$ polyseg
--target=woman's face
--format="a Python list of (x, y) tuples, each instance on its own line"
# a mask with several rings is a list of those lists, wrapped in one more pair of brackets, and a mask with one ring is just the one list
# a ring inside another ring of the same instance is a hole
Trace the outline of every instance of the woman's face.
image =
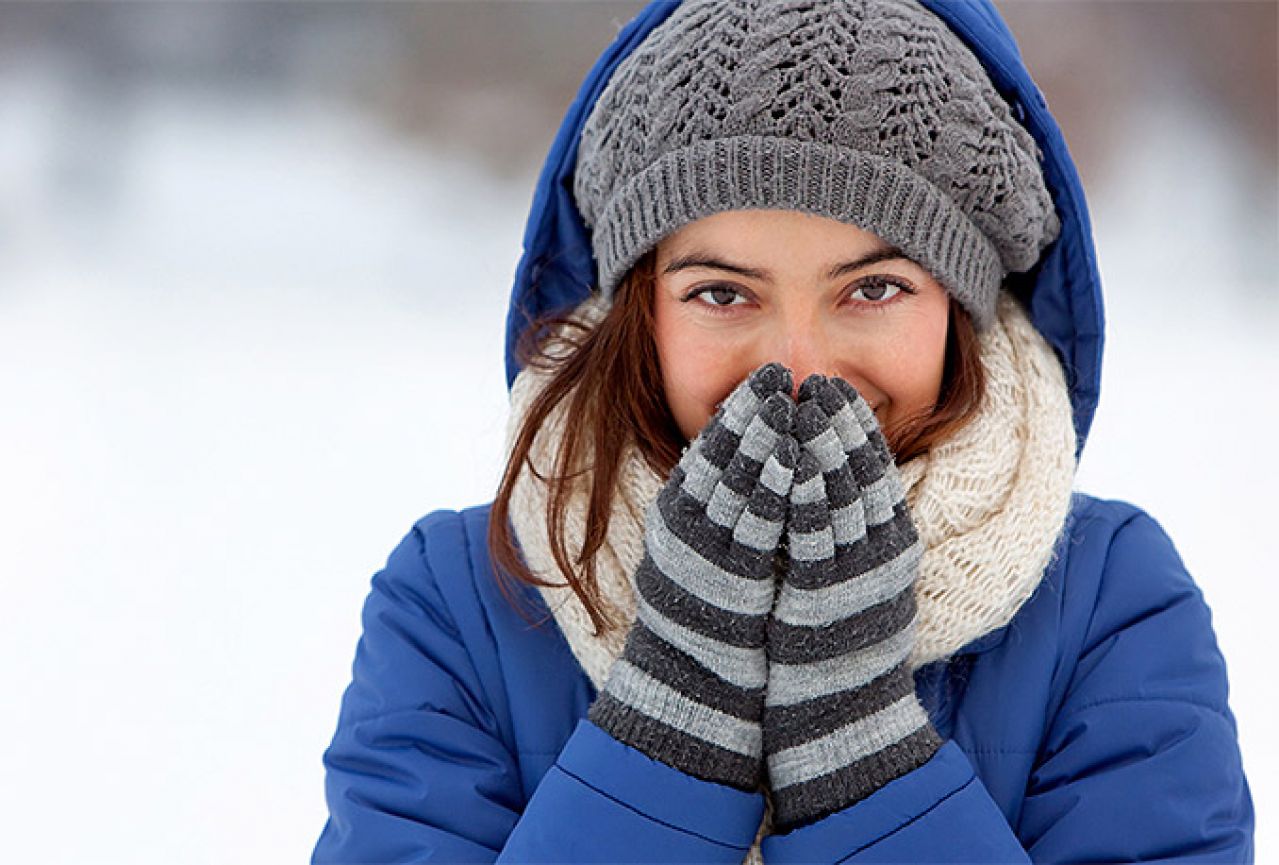
[(938, 399), (943, 372), (950, 303), (944, 288), (923, 269), (870, 232), (831, 219), (790, 211), (730, 211), (698, 220), (663, 239), (656, 248), (655, 334), (667, 401), (684, 438), (691, 440), (707, 423), (718, 406), (755, 368), (776, 360), (792, 370), (796, 387), (813, 372), (843, 378), (854, 386), (874, 409), (882, 429), (893, 429), (906, 418), (931, 411)]

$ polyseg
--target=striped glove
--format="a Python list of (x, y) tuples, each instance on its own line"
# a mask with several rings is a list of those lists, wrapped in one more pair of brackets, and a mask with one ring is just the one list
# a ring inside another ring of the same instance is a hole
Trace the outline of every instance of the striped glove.
[(914, 642), (915, 603), (913, 589), (922, 552), (897, 469), (871, 409), (852, 386), (839, 379), (812, 376), (801, 385), (794, 426), (800, 452), (790, 494), (787, 524), (788, 563), (768, 629), (769, 670), (764, 719), (764, 742), (777, 831), (784, 832), (841, 810), (928, 761), (942, 744), (915, 694), (913, 677), (906, 664)]
[(725, 400), (721, 408), (686, 451), (646, 515), (645, 553), (635, 576), (638, 616), (599, 696), (589, 711), (589, 719), (620, 741), (690, 775), (745, 790), (756, 791), (763, 778), (761, 725), (767, 669), (764, 646), (767, 621), (774, 600), (779, 546), (798, 447), (789, 433), (794, 413), (791, 373), (777, 363), (757, 370)]

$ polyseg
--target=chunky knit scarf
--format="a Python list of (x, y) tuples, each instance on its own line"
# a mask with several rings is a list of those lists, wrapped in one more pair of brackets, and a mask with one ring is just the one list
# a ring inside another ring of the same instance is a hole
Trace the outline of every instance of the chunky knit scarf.
[[(911, 662), (914, 668), (949, 656), (973, 640), (1007, 624), (1040, 583), (1068, 514), (1073, 483), (1075, 442), (1070, 402), (1059, 361), (1012, 297), (1000, 296), (995, 323), (981, 335), (981, 358), (987, 374), (986, 396), (974, 420), (943, 444), (900, 467), (911, 512), (926, 548), (915, 589), (918, 609), (917, 643)], [(644, 513), (664, 483), (636, 450), (624, 462), (608, 530), (597, 564), (601, 593), (612, 619), (627, 626), (636, 617), (631, 578), (643, 554)], [(627, 627), (596, 634), (584, 607), (569, 587), (541, 588), (542, 595), (581, 666), (598, 690), (602, 688), (614, 660), (622, 653)], [(540, 577), (563, 583), (550, 551), (545, 519), (547, 487), (525, 470), (513, 490), (510, 520), (529, 568)], [(511, 392), (508, 451), (531, 402), (545, 385), (548, 372), (527, 368), (518, 375)], [(551, 470), (566, 420), (562, 404), (537, 433), (529, 456), (541, 474)], [(586, 495), (578, 490), (564, 521), (569, 551), (581, 549), (585, 534)], [(589, 324), (597, 323), (607, 309), (594, 297), (580, 306), (573, 316)]]

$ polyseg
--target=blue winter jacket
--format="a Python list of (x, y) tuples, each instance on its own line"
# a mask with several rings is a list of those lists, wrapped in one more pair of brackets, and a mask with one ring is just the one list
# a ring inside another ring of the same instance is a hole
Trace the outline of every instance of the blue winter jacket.
[[(1008, 625), (917, 671), (918, 694), (946, 743), (931, 761), (840, 813), (762, 844), (768, 862), (982, 862), (1251, 861), (1253, 813), (1227, 697), (1227, 675), (1203, 598), (1158, 524), (1133, 506), (1076, 496), (1057, 558), (1036, 592)], [(316, 863), (463, 862), (740, 862), (751, 845), (763, 811), (762, 797), (690, 777), (612, 739), (584, 718), (595, 692), (535, 589), (523, 589), (515, 605), (497, 588), (486, 551), (487, 507), (431, 514), (416, 525), (375, 577), (364, 610), (364, 627), (333, 743), (324, 755), (330, 816), (313, 855)], [(1038, 143), (1064, 229), (1036, 269), (1014, 286), (1066, 368), (1081, 447), (1096, 404), (1103, 328), (1099, 284), (1082, 190), (1064, 142), (1001, 19), (986, 0), (929, 0), (927, 5), (963, 37)], [(673, 7), (656, 2), (625, 29), (591, 71), (554, 144), (535, 196), (508, 321), (508, 371), (519, 371), (509, 349), (527, 316), (575, 305), (588, 293), (594, 274), (588, 238), (570, 192), (579, 129), (614, 67)]]

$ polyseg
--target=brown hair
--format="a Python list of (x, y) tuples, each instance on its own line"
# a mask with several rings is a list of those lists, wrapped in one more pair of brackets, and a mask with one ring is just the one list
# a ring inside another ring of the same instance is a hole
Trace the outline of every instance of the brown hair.
[[(568, 585), (582, 602), (598, 635), (621, 625), (610, 616), (599, 590), (595, 556), (604, 543), (623, 458), (634, 445), (651, 468), (664, 478), (674, 468), (686, 443), (665, 400), (657, 349), (653, 338), (654, 252), (649, 251), (619, 284), (607, 315), (593, 328), (562, 314), (540, 317), (525, 329), (515, 352), (522, 365), (552, 372), (546, 387), (536, 395), (520, 426), (489, 517), (488, 549), (502, 593), (519, 608), (509, 580), (543, 587)], [(884, 431), (899, 465), (923, 454), (964, 426), (979, 408), (986, 387), (978, 340), (970, 315), (952, 297), (941, 392), (935, 408)], [(566, 582), (554, 584), (534, 575), (522, 559), (508, 519), (515, 480), (525, 468), (549, 487), (545, 522), (554, 561)], [(530, 457), (534, 437), (564, 400), (568, 418), (550, 473), (544, 476)], [(589, 493), (583, 548), (570, 552), (564, 538), (565, 513), (571, 497), (580, 487)]]

